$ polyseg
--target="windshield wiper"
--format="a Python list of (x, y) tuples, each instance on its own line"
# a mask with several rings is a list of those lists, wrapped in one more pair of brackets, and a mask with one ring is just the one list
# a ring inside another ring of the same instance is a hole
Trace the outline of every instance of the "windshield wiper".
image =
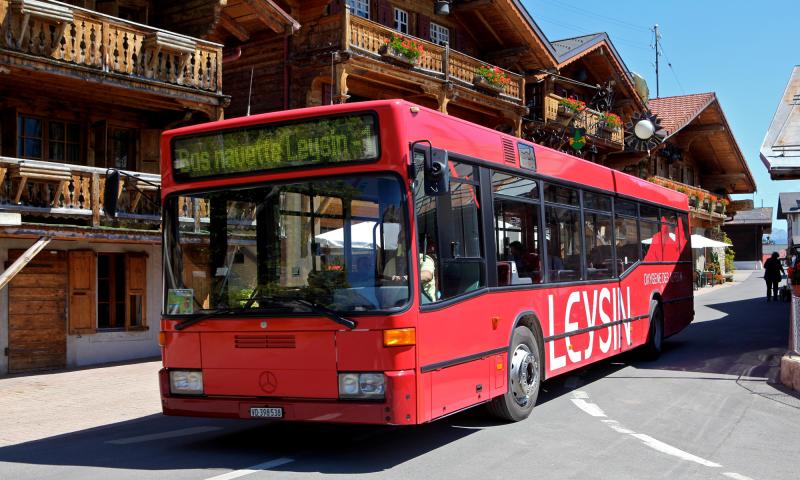
[(182, 330), (190, 326), (200, 322), (209, 318), (224, 315), (228, 315), (236, 313), (240, 313), (239, 310), (228, 308), (223, 309), (218, 309), (196, 314), (187, 319), (182, 321), (175, 326), (175, 330)]
[(322, 315), (336, 322), (351, 329), (357, 328), (357, 322), (343, 317), (336, 312), (321, 305), (304, 299), (294, 299), (294, 301), (308, 308), (314, 312)]
[[(287, 303), (295, 303), (307, 308), (313, 312), (326, 317), (348, 328), (353, 329), (357, 327), (357, 322), (353, 320), (342, 317), (338, 313), (323, 306), (303, 299), (287, 298), (279, 298), (264, 296), (262, 297), (251, 297), (249, 301), (251, 305), (253, 301), (258, 301), (261, 308), (253, 309), (227, 308), (220, 309), (199, 313), (182, 321), (175, 326), (175, 330), (181, 330), (207, 319), (223, 315), (232, 315), (251, 316), (254, 314), (261, 314), (275, 307), (289, 308)], [(271, 305), (270, 309), (260, 304), (268, 301)]]
[(259, 305), (264, 301), (279, 305), (284, 306), (289, 302), (301, 305), (315, 313), (319, 314), (328, 318), (335, 322), (352, 329), (356, 328), (358, 322), (343, 317), (336, 312), (319, 304), (301, 298), (285, 297), (263, 296), (252, 296), (247, 301), (246, 306), (250, 306), (254, 302), (258, 301)]

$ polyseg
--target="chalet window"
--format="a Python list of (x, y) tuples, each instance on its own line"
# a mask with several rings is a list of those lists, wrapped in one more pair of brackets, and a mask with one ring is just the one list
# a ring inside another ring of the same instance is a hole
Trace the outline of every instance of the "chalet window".
[(71, 163), (78, 163), (80, 160), (80, 125), (73, 123), (54, 121), (48, 122), (47, 160)]
[(97, 326), (98, 330), (107, 329), (138, 329), (146, 326), (145, 301), (146, 268), (146, 258), (143, 254), (120, 253), (97, 253)]
[(81, 158), (81, 133), (80, 124), (54, 120), (46, 120), (29, 116), (19, 115), (18, 120), (18, 155), (23, 158), (38, 159), (60, 162), (78, 163)]
[(430, 33), (431, 41), (436, 44), (442, 45), (449, 44), (450, 40), (450, 32), (448, 28), (438, 24), (431, 22), (430, 25)]
[(23, 158), (38, 159), (42, 159), (43, 155), (43, 120), (34, 117), (22, 116), (18, 116), (18, 155)]
[(370, 4), (369, 0), (347, 0), (347, 4), (357, 16), (369, 19), (370, 17)]
[(107, 167), (131, 170), (135, 170), (136, 168), (134, 145), (135, 135), (132, 129), (108, 127), (108, 146), (109, 148), (107, 162)]
[(408, 12), (404, 10), (398, 8), (394, 8), (394, 29), (401, 33), (407, 34), (409, 33), (408, 22)]

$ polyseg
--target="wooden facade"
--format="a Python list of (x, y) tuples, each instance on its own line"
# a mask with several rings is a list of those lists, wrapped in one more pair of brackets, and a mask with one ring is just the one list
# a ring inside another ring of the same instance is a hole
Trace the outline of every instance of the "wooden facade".
[[(551, 47), (531, 21), (524, 16), (513, 0), (455, 2), (449, 15), (436, 15), (433, 1), (413, 0), (327, 0), (297, 1), (234, 0), (225, 2), (206, 26), (198, 24), (192, 27), (195, 31), (208, 30), (207, 38), (224, 42), (226, 49), (224, 81), (232, 102), (225, 115), (234, 116), (255, 113), (339, 102), (394, 98), (402, 98), (494, 128), (520, 133), (523, 118), (526, 114), (524, 69), (556, 67)], [(424, 47), (416, 65), (402, 65), (382, 54), (381, 46), (395, 34), (410, 39)], [(500, 67), (509, 80), (498, 92), (476, 86), (476, 71), (481, 66)]]
[[(606, 33), (599, 33), (584, 36), (554, 41), (558, 64), (557, 71), (533, 71), (527, 78), (526, 97), (530, 112), (525, 121), (525, 136), (533, 141), (589, 160), (607, 164), (611, 155), (621, 153), (625, 150), (625, 124), (631, 122), (634, 114), (647, 111), (645, 100), (634, 84), (634, 80)], [(586, 108), (574, 114), (561, 104), (566, 99), (574, 99), (585, 104)], [(581, 129), (585, 135), (585, 144), (580, 148), (572, 148), (570, 141), (575, 129)], [(617, 128), (607, 126), (603, 116), (608, 113), (616, 114), (624, 124)]]
[[(614, 156), (611, 166), (645, 178), (653, 177), (670, 182), (672, 187), (689, 195), (692, 210), (691, 221), (696, 233), (718, 232), (719, 228), (734, 209), (721, 210), (712, 205), (714, 198), (728, 202), (730, 194), (753, 193), (756, 188), (755, 182), (723, 112), (719, 101), (713, 92), (649, 100), (649, 107), (658, 118), (666, 133), (665, 141), (648, 154)], [(698, 203), (692, 203), (692, 197), (699, 199)]]
[[(75, 0), (68, 2), (45, 0), (0, 0), (0, 212), (21, 215), (21, 224), (0, 225), (0, 260), (8, 265), (40, 237), (53, 241), (35, 256), (0, 293), (0, 363), (0, 374), (88, 364), (157, 354), (157, 328), (151, 331), (147, 325), (158, 325), (160, 292), (146, 291), (161, 283), (157, 246), (160, 241), (157, 185), (160, 178), (159, 134), (166, 128), (221, 118), (228, 99), (222, 92), (222, 45), (169, 30), (170, 22), (180, 26), (184, 12), (150, 0)], [(102, 192), (107, 168), (125, 169), (132, 177), (124, 180), (119, 193), (122, 216), (111, 222), (103, 214)]]

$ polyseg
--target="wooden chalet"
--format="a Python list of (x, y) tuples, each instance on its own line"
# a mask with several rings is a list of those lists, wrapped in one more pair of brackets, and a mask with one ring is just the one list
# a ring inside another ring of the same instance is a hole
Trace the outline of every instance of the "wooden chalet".
[[(155, 203), (159, 179), (159, 135), (165, 128), (221, 118), (226, 99), (222, 92), (222, 45), (169, 30), (169, 23), (180, 24), (182, 11), (170, 2), (143, 0), (0, 0), (0, 241), (0, 258), (7, 268), (0, 277), (0, 374), (89, 364), (158, 354), (157, 329), (161, 306), (159, 209)], [(124, 169), (131, 175), (120, 188), (121, 221), (105, 220), (101, 195), (106, 168)]]
[[(392, 98), (403, 98), (490, 127), (518, 133), (527, 110), (525, 104), (525, 77), (520, 72), (530, 68), (555, 68), (553, 48), (517, 0), (479, 0), (450, 2), (448, 15), (437, 13), (433, 0), (236, 0), (220, 1), (196, 0), (191, 4), (204, 5), (214, 3), (214, 17), (199, 20), (191, 30), (226, 45), (225, 92), (231, 96), (231, 104), (225, 113), (230, 117), (252, 113), (333, 103)], [(424, 48), (415, 66), (388, 54), (381, 48), (395, 35), (412, 40)], [(476, 70), (483, 66), (499, 66), (510, 81), (498, 91), (476, 84)]]
[(649, 103), (650, 110), (660, 119), (660, 124), (666, 133), (665, 141), (646, 158), (633, 165), (618, 166), (685, 192), (690, 198), (692, 225), (696, 233), (704, 233), (711, 230), (718, 231), (726, 217), (726, 210), (718, 205), (728, 203), (730, 194), (753, 193), (756, 189), (755, 181), (716, 96), (713, 92), (651, 99)]
[[(591, 160), (604, 163), (609, 155), (625, 151), (625, 124), (630, 122), (634, 114), (646, 111), (646, 94), (640, 85), (637, 90), (636, 78), (628, 69), (606, 33), (596, 33), (582, 36), (553, 41), (552, 45), (556, 53), (557, 67), (556, 71), (528, 70), (527, 83), (527, 103), (531, 110), (525, 122), (525, 136), (536, 142)], [(585, 108), (575, 114), (562, 105), (565, 99), (573, 99), (585, 104)], [(604, 117), (605, 113), (614, 113), (624, 124), (616, 129), (606, 125)], [(576, 145), (573, 139), (576, 129), (581, 129), (585, 138), (582, 144)]]

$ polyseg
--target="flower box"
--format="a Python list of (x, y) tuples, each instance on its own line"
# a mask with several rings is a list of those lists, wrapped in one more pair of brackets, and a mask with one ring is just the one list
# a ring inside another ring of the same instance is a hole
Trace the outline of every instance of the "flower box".
[(389, 45), (384, 45), (379, 48), (378, 52), (381, 56), (383, 60), (397, 65), (409, 68), (415, 67), (417, 64), (417, 58), (413, 58), (406, 55)]
[(481, 75), (475, 75), (473, 79), (473, 84), (476, 88), (485, 92), (497, 95), (504, 92), (505, 88), (504, 84), (499, 84), (491, 82), (485, 77)]

